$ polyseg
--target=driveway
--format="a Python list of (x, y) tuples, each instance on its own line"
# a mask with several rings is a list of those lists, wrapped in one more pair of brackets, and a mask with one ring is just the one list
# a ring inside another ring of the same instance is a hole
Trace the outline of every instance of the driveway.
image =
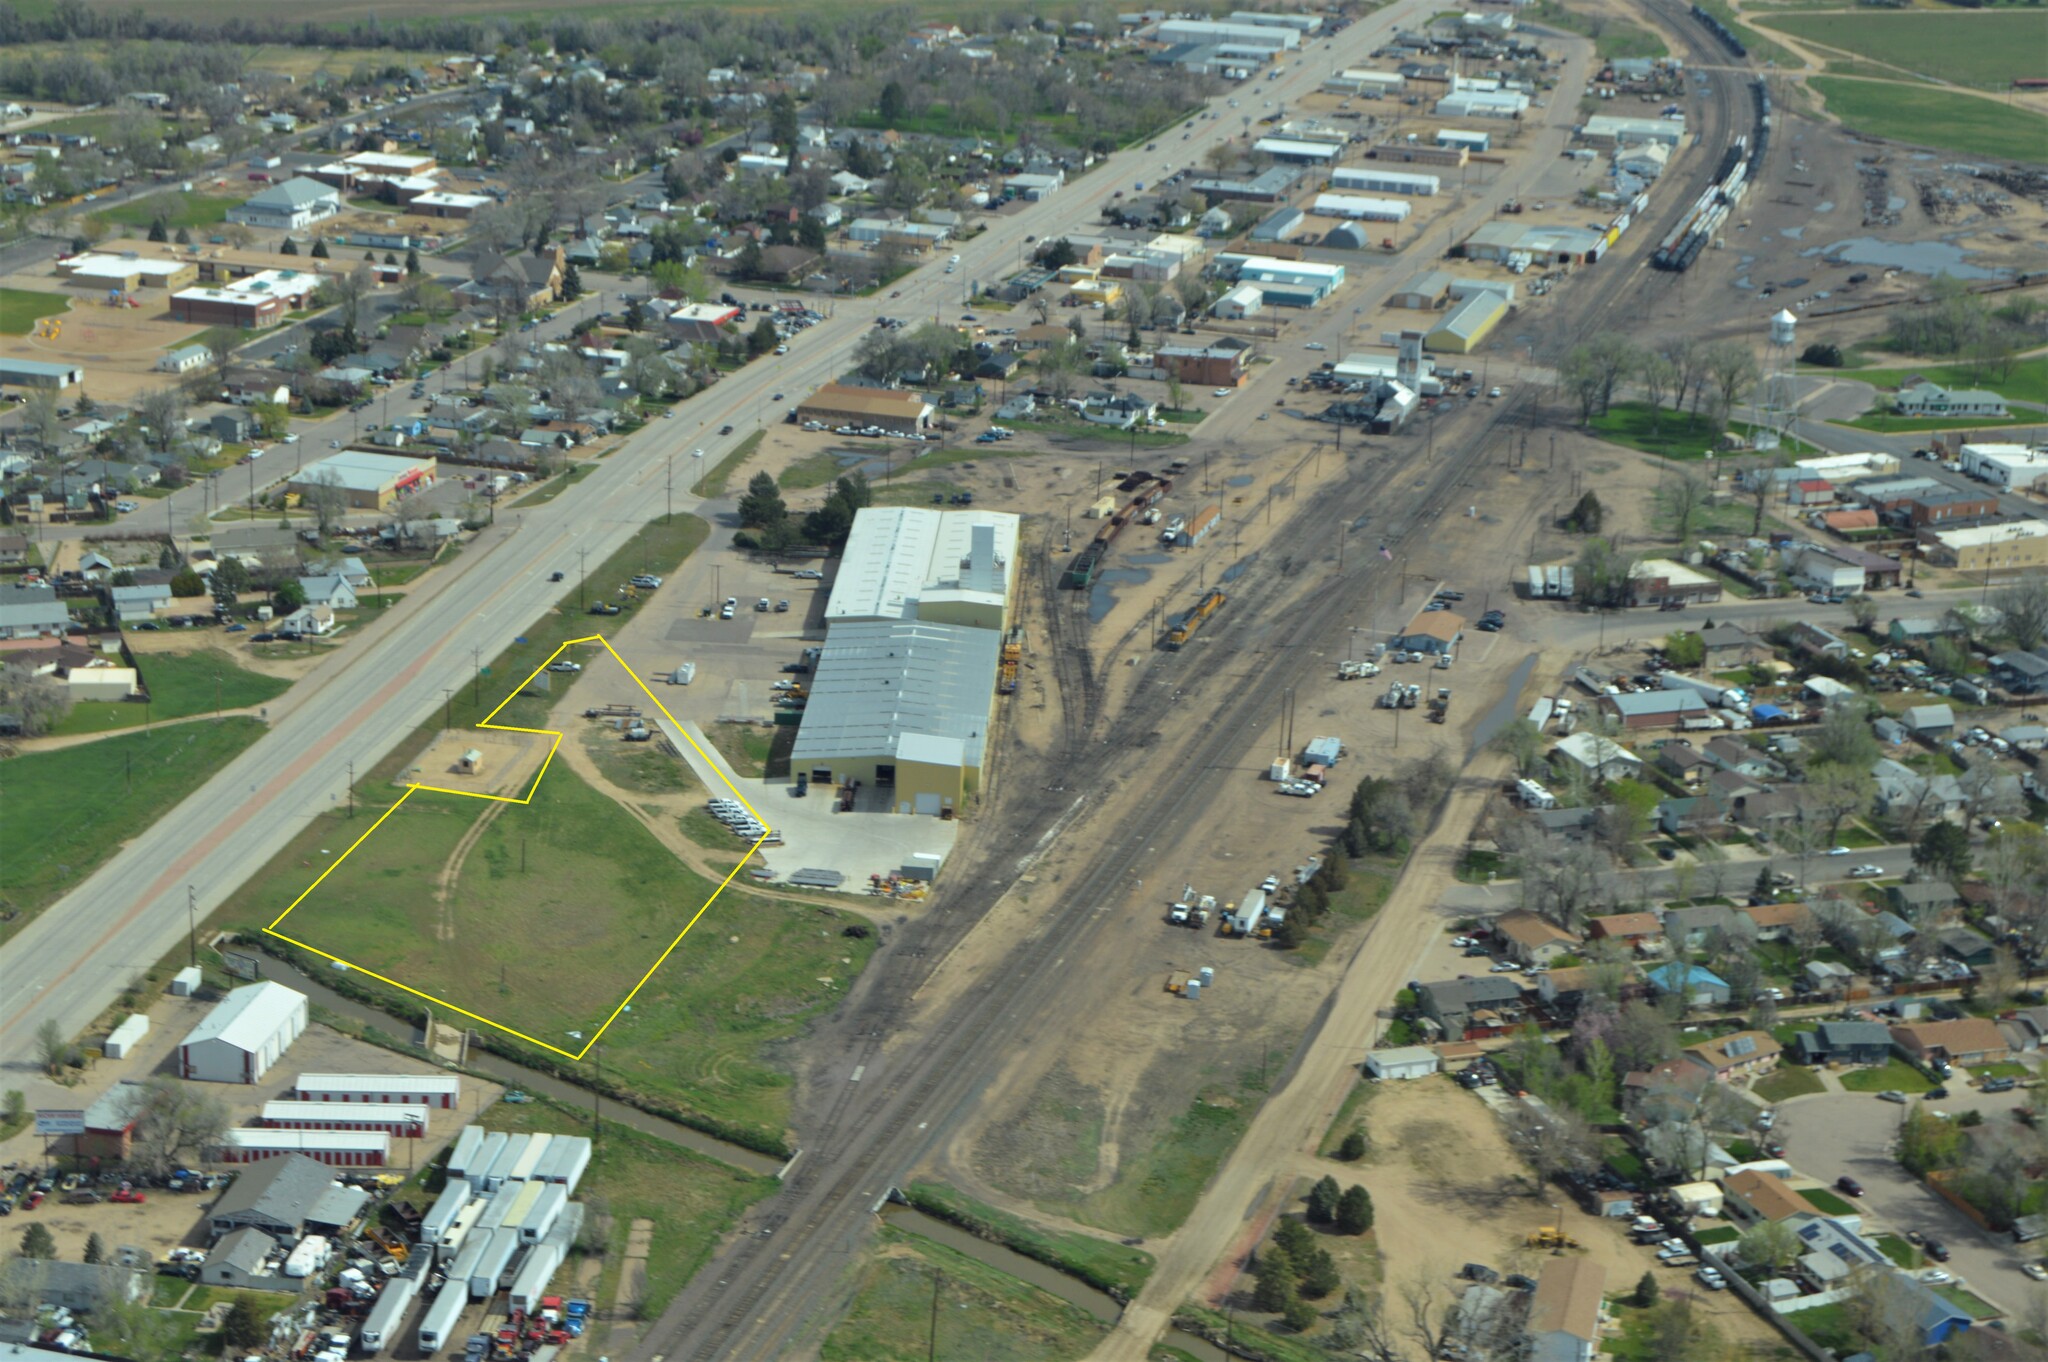
[[(1830, 1093), (1791, 1099), (1779, 1105), (1788, 1161), (1800, 1172), (1829, 1183), (1845, 1174), (1855, 1177), (1866, 1190), (1860, 1201), (1868, 1233), (1916, 1231), (1943, 1241), (1954, 1255), (1945, 1268), (1988, 1300), (2010, 1311), (2033, 1285), (2019, 1271), (2030, 1255), (2007, 1235), (1984, 1232), (1909, 1175), (1895, 1161), (1890, 1151), (1906, 1107), (1880, 1100), (1874, 1094)], [(1953, 1115), (1981, 1109), (1987, 1122), (2005, 1121), (2021, 1103), (2019, 1093), (1986, 1095), (1961, 1087), (1951, 1087), (1949, 1096), (1931, 1105)]]

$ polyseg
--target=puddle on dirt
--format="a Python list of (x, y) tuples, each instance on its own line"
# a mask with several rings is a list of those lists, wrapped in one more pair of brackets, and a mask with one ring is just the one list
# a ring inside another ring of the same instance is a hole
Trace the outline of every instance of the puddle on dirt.
[(1128, 555), (1124, 561), (1131, 564), (1141, 566), (1154, 566), (1171, 562), (1171, 555), (1164, 553), (1145, 553)]
[(1943, 275), (1964, 280), (1986, 280), (2004, 277), (2007, 272), (1964, 263), (1966, 252), (1960, 247), (1944, 241), (1892, 242), (1867, 237), (1847, 240), (1825, 247), (1810, 248), (1801, 255), (1823, 255), (1830, 263), (1865, 265), (1898, 269), (1931, 277)]
[(1219, 578), (1220, 582), (1233, 582), (1243, 575), (1256, 560), (1258, 556), (1256, 552), (1226, 568)]
[(1151, 580), (1151, 572), (1136, 568), (1120, 567), (1100, 571), (1091, 587), (1089, 603), (1090, 623), (1099, 623), (1115, 606), (1118, 594), (1112, 589), (1119, 586), (1142, 584)]
[(1531, 653), (1518, 666), (1508, 680), (1503, 697), (1482, 716), (1473, 733), (1470, 754), (1475, 755), (1499, 732), (1521, 714), (1521, 693), (1537, 661), (1537, 654)]
[(1834, 210), (1835, 204), (1831, 201), (1823, 201), (1816, 205), (1814, 210), (1816, 214), (1824, 214)]
[(1802, 237), (1805, 230), (1805, 225), (1780, 228), (1780, 236), (1796, 240)]
[(1245, 487), (1251, 485), (1255, 480), (1254, 475), (1236, 475), (1224, 480), (1224, 485), (1231, 487)]

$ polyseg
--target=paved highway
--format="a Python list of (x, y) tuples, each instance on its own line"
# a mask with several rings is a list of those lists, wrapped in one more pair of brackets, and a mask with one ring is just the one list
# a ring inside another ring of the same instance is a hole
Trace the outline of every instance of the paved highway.
[[(366, 769), (442, 704), (444, 687), (467, 680), (472, 649), (492, 656), (555, 599), (545, 577), (581, 552), (602, 561), (643, 524), (669, 458), (702, 446), (714, 462), (737, 440), (710, 434), (726, 423), (746, 432), (845, 368), (854, 344), (880, 313), (947, 312), (964, 281), (996, 278), (1016, 265), (1027, 239), (1088, 227), (1113, 192), (1198, 162), (1206, 147), (1239, 131), (1236, 121), (1218, 118), (1176, 128), (1040, 203), (1015, 206), (988, 219), (988, 231), (961, 245), (958, 278), (931, 265), (901, 287), (902, 297), (835, 301), (832, 317), (795, 338), (788, 356), (754, 363), (635, 436), (584, 480), (546, 506), (500, 517), (499, 524), (304, 681), (273, 712), (273, 730), (189, 799), (133, 839), (94, 875), (0, 948), (0, 974), (9, 984), (0, 1023), (0, 1063), (24, 1072), (33, 1069), (34, 1033), (48, 1019), (73, 1035), (108, 1005), (137, 969), (166, 955), (186, 929), (188, 885), (202, 916), (211, 911), (345, 790), (347, 762)], [(1411, 22), (1423, 9), (1418, 0), (1407, 0), (1343, 34), (1334, 55), (1319, 45), (1292, 60), (1287, 77), (1238, 92), (1244, 113), (1310, 92), (1334, 62), (1359, 58), (1392, 29), (1396, 12)], [(674, 509), (692, 511), (696, 499), (678, 496)]]

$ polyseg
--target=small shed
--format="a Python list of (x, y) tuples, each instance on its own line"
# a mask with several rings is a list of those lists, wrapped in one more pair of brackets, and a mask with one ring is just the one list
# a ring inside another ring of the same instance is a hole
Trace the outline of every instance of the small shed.
[(191, 996), (201, 987), (202, 973), (199, 967), (194, 965), (179, 970), (170, 980), (169, 993), (174, 996)]
[(464, 752), (459, 761), (459, 768), (462, 773), (472, 775), (481, 774), (483, 767), (483, 755), (480, 749), (471, 748)]
[(1372, 1051), (1367, 1058), (1364, 1066), (1369, 1076), (1377, 1080), (1404, 1080), (1425, 1077), (1439, 1072), (1440, 1062), (1436, 1049), (1425, 1046), (1404, 1046)]
[(103, 1053), (108, 1060), (125, 1059), (133, 1048), (149, 1033), (150, 1025), (148, 1016), (138, 1013), (131, 1015), (107, 1037), (102, 1046)]
[(1724, 1195), (1720, 1186), (1712, 1182), (1702, 1181), (1678, 1185), (1671, 1189), (1671, 1196), (1691, 1214), (1713, 1216), (1722, 1214)]

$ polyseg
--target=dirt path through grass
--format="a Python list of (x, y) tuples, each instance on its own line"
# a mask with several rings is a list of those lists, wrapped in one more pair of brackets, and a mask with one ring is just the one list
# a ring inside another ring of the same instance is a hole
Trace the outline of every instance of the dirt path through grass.
[(463, 867), (474, 848), (508, 805), (494, 800), (472, 824), (454, 849), (437, 879), (435, 898), (440, 907), (435, 924), (435, 939), (445, 942), (454, 941), (456, 934), (453, 903)]

